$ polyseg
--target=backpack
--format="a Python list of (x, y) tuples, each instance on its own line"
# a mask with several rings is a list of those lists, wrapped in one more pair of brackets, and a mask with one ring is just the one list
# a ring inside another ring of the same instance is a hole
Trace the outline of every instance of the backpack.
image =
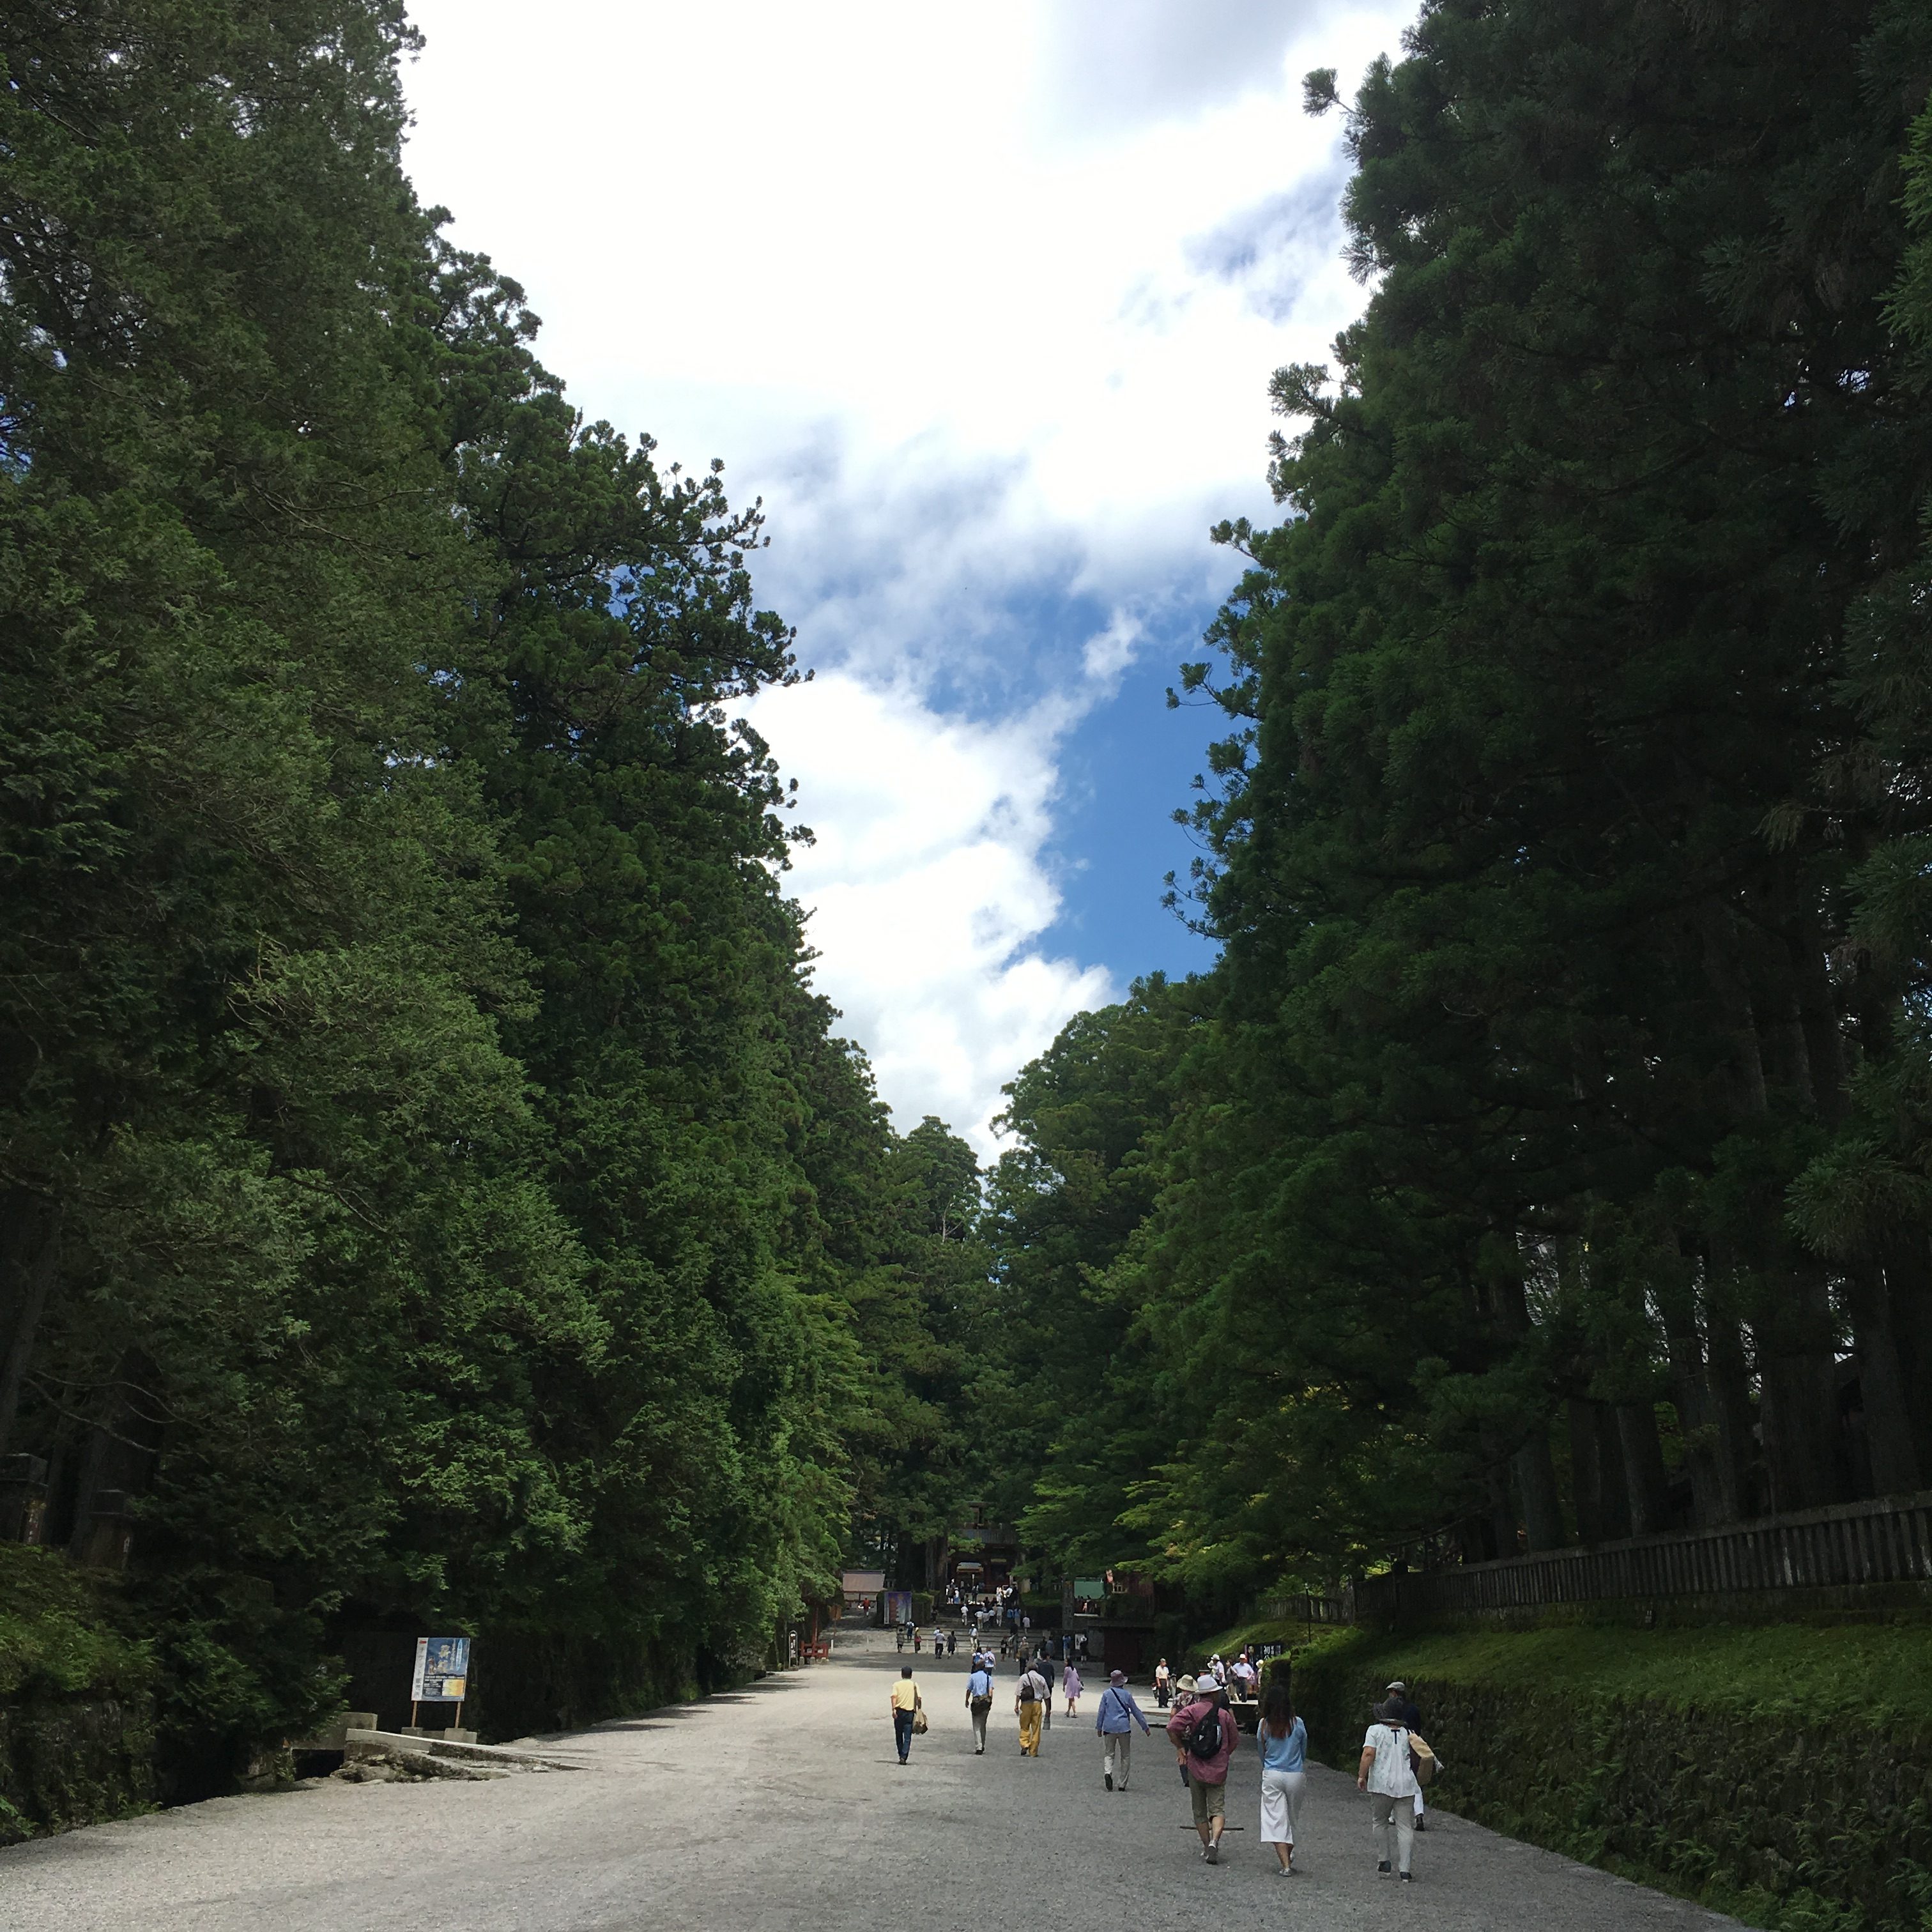
[(1037, 1681), (1033, 1672), (1030, 1670), (1022, 1676), (1018, 1687), (1018, 1698), (1022, 1703), (1030, 1704), (1038, 1701)]
[(1185, 1745), (1189, 1754), (1204, 1762), (1210, 1761), (1220, 1754), (1222, 1742), (1222, 1729), (1219, 1706), (1210, 1707), (1186, 1734)]

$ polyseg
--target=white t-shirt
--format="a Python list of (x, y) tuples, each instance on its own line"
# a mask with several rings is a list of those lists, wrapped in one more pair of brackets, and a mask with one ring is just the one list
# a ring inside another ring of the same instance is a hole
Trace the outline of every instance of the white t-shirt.
[(1378, 1722), (1370, 1726), (1364, 1740), (1365, 1748), (1373, 1747), (1376, 1754), (1369, 1773), (1368, 1789), (1370, 1792), (1396, 1797), (1413, 1796), (1418, 1789), (1409, 1758), (1407, 1730)]

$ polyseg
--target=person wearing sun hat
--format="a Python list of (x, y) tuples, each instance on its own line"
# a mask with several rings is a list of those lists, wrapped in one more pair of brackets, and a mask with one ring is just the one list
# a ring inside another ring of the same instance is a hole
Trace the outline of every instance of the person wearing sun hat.
[[(1197, 1686), (1197, 1679), (1192, 1674), (1184, 1674), (1174, 1678), (1172, 1687), (1176, 1708), (1191, 1700), (1194, 1696)], [(1184, 1789), (1190, 1784), (1187, 1768), (1184, 1759), (1180, 1766), (1180, 1777)]]
[(1095, 1728), (1102, 1742), (1103, 1781), (1106, 1790), (1126, 1791), (1129, 1776), (1132, 1723), (1138, 1722), (1144, 1735), (1150, 1727), (1126, 1686), (1124, 1672), (1117, 1668), (1110, 1672), (1108, 1684), (1100, 1698)]
[(1225, 1694), (1211, 1676), (1202, 1673), (1166, 1728), (1190, 1790), (1194, 1826), (1201, 1843), (1201, 1857), (1210, 1865), (1216, 1864), (1226, 1824), (1226, 1786), (1232, 1758), (1240, 1736), (1232, 1713), (1225, 1708)]
[(1391, 1686), (1384, 1702), (1374, 1708), (1358, 1765), (1358, 1785), (1371, 1799), (1371, 1831), (1380, 1875), (1390, 1876), (1393, 1868), (1402, 1882), (1412, 1882), (1413, 1798), (1418, 1785), (1412, 1764), (1408, 1726), (1403, 1722), (1404, 1705), (1400, 1687)]

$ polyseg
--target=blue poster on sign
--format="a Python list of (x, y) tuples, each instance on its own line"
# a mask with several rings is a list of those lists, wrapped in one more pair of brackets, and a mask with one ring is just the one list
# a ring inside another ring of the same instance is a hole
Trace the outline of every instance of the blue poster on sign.
[(424, 1637), (418, 1640), (411, 1696), (413, 1702), (463, 1702), (466, 1697), (471, 1640), (466, 1637)]

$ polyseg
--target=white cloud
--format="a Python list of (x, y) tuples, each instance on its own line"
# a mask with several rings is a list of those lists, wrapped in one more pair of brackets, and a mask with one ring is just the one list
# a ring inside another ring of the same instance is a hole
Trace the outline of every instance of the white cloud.
[[(429, 50), (409, 79), (418, 126), (409, 156), (421, 193), (456, 210), (455, 235), (524, 282), (546, 324), (542, 351), (588, 412), (656, 435), (666, 457), (726, 459), (734, 496), (764, 496), (774, 539), (760, 563), (760, 594), (798, 626), (806, 662), (842, 674), (761, 700), (757, 712), (823, 842), (797, 868), (827, 988), (845, 1009), (903, 1123), (930, 1110), (968, 1124), (996, 1111), (998, 1088), (1066, 1016), (1133, 969), (1044, 958), (1036, 946), (1058, 905), (1041, 853), (1052, 829), (1058, 746), (1131, 662), (1154, 613), (1212, 596), (1233, 573), (1204, 532), (1223, 515), (1265, 515), (1266, 376), (1285, 361), (1318, 359), (1361, 299), (1338, 260), (1339, 128), (1299, 112), (1299, 74), (1318, 64), (1352, 74), (1394, 44), (1413, 0), (983, 0), (970, 9), (907, 6), (902, 0), (740, 0), (727, 13), (670, 0), (553, 0), (538, 18), (519, 0), (417, 0)], [(1077, 598), (1103, 615), (1057, 631), (1037, 614)]]
[(1029, 719), (986, 728), (936, 715), (907, 686), (885, 688), (836, 672), (755, 701), (747, 714), (800, 784), (818, 841), (797, 850), (788, 885), (812, 909), (808, 936), (821, 955), (818, 979), (845, 1015), (844, 1030), (865, 1043), (903, 1128), (935, 1113), (992, 1149), (988, 1124), (1001, 1084), (1076, 1012), (1118, 996), (1105, 969), (1042, 956), (1033, 944), (1057, 916), (1059, 896), (1042, 865), (1040, 850), (1051, 829), (1054, 742), (1068, 718), (1041, 706)]

